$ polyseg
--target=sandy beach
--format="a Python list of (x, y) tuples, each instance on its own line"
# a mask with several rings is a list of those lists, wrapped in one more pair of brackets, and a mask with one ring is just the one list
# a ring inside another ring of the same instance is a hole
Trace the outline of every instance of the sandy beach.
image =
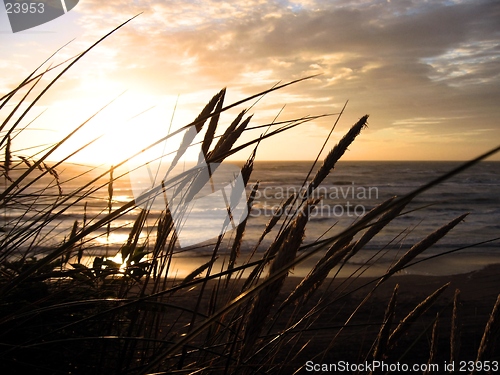
[[(315, 345), (306, 347), (294, 360), (289, 369), (294, 370), (314, 358), (319, 362), (349, 361), (357, 364), (372, 358), (366, 356), (377, 335), (384, 316), (384, 312), (392, 294), (395, 285), (399, 284), (394, 323), (397, 324), (402, 319), (418, 304), (440, 287), (450, 282), (450, 286), (424, 314), (413, 325), (395, 348), (389, 354), (390, 361), (396, 360), (410, 364), (428, 362), (432, 327), (435, 317), (439, 312), (439, 346), (434, 363), (442, 363), (450, 360), (450, 327), (455, 289), (459, 289), (461, 301), (459, 315), (461, 334), (461, 346), (458, 360), (467, 361), (476, 359), (477, 352), (485, 326), (500, 290), (500, 265), (493, 265), (472, 273), (450, 276), (429, 276), (405, 275), (392, 277), (378, 288), (366, 304), (362, 307), (335, 341), (330, 343), (338, 330), (335, 326), (345, 321), (372, 288), (374, 283), (363, 287), (370, 279), (362, 278), (353, 281), (344, 279), (334, 280), (332, 291), (327, 291), (325, 284), (317, 295), (307, 305), (302, 307), (303, 311), (314, 307), (322, 293), (326, 301), (339, 299), (327, 307), (327, 313), (310, 327), (301, 337), (301, 344), (294, 346), (297, 350), (311, 338)], [(298, 281), (292, 278), (288, 281), (286, 288), (290, 288)], [(316, 355), (331, 344), (331, 349), (323, 355)], [(325, 320), (324, 316), (330, 316), (331, 320)]]
[[(484, 329), (500, 291), (500, 264), (488, 266), (480, 270), (464, 274), (446, 276), (398, 275), (392, 277), (378, 287), (367, 301), (352, 318), (349, 324), (340, 332), (340, 328), (359, 304), (374, 287), (376, 279), (367, 277), (327, 279), (318, 291), (304, 304), (284, 310), (276, 321), (269, 320), (267, 325), (262, 331), (262, 335), (274, 334), (305, 316), (308, 311), (319, 308), (324, 309), (322, 314), (306, 319), (284, 335), (285, 346), (273, 360), (256, 355), (247, 361), (246, 365), (253, 369), (273, 373), (272, 363), (277, 364), (286, 363), (279, 373), (308, 373), (305, 363), (337, 363), (344, 360), (354, 364), (372, 360), (370, 350), (378, 334), (386, 308), (396, 283), (399, 287), (392, 329), (423, 300), (443, 285), (450, 283), (449, 287), (440, 296), (412, 325), (406, 334), (401, 337), (396, 346), (387, 351), (386, 363), (424, 364), (428, 363), (433, 323), (439, 313), (438, 334), (438, 349), (432, 362), (441, 365), (450, 361), (450, 336), (454, 294), (456, 289), (460, 289), (460, 304), (458, 313), (460, 337), (460, 349), (455, 360), (460, 361), (475, 360)], [(288, 277), (275, 303), (270, 316), (300, 281), (299, 277)], [(200, 285), (188, 291), (174, 297), (175, 303), (188, 308), (195, 303)], [(202, 308), (209, 306), (209, 293), (205, 293)], [(215, 288), (216, 281), (208, 282), (208, 288)], [(497, 348), (500, 342), (492, 342)], [(266, 362), (261, 368), (258, 364)]]

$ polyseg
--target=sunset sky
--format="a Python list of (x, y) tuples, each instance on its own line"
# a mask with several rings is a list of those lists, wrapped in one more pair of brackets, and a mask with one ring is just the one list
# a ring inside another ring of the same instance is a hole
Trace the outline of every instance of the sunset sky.
[[(405, 0), (296, 0), (172, 1), (149, 0), (82, 0), (70, 13), (36, 28), (13, 34), (9, 25), (4, 5), (0, 4), (0, 96), (8, 92), (57, 49), (73, 39), (51, 62), (58, 63), (78, 53), (125, 20), (139, 13), (144, 12), (96, 48), (77, 63), (34, 109), (24, 123), (44, 112), (13, 144), (19, 155), (30, 155), (27, 147), (54, 142), (110, 101), (117, 99), (93, 120), (59, 155), (101, 134), (106, 136), (95, 146), (74, 159), (89, 162), (115, 162), (135, 147), (167, 133), (177, 99), (172, 130), (192, 121), (210, 98), (222, 88), (228, 87), (227, 104), (268, 88), (280, 81), (285, 82), (314, 74), (320, 76), (265, 96), (250, 112), (255, 114), (250, 125), (256, 126), (271, 121), (286, 104), (279, 120), (339, 112), (346, 100), (350, 100), (328, 146), (332, 147), (355, 121), (365, 114), (370, 114), (369, 126), (350, 148), (344, 160), (465, 160), (500, 145), (500, 1), (437, 0), (429, 1)], [(258, 153), (258, 160), (309, 160), (315, 157), (336, 117), (332, 117), (305, 124), (262, 144)], [(220, 120), (226, 126), (237, 113), (236, 109)], [(249, 150), (235, 156), (239, 161), (247, 158)], [(252, 138), (261, 134), (260, 130), (246, 135)]]

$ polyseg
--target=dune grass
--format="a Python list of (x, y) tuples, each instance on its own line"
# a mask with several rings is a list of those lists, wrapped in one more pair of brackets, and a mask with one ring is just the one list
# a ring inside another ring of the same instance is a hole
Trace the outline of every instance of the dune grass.
[[(463, 221), (465, 213), (426, 236), (406, 253), (379, 279), (364, 282), (355, 290), (339, 293), (324, 285), (343, 264), (365, 246), (418, 195), (498, 151), (492, 150), (413, 191), (380, 204), (347, 228), (328, 237), (304, 243), (305, 228), (318, 200), (312, 199), (313, 193), (334, 169), (338, 161), (367, 125), (368, 115), (362, 116), (330, 151), (313, 177), (305, 176), (303, 196), (293, 196), (282, 203), (284, 207), (293, 207), (292, 215), (283, 218), (279, 209), (264, 228), (254, 248), (259, 248), (265, 239), (271, 239), (268, 248), (251, 256), (239, 252), (248, 218), (244, 219), (235, 230), (224, 233), (213, 241), (210, 260), (204, 264), (193, 264), (193, 271), (181, 281), (172, 272), (178, 242), (172, 212), (166, 207), (155, 221), (155, 234), (145, 224), (154, 212), (147, 208), (153, 197), (162, 197), (167, 188), (182, 187), (182, 200), (197, 195), (199, 175), (195, 169), (162, 180), (134, 200), (120, 204), (114, 198), (114, 184), (127, 176), (118, 172), (128, 159), (98, 173), (90, 168), (81, 173), (96, 175), (77, 188), (69, 186), (73, 178), (62, 179), (59, 171), (71, 156), (85, 149), (86, 145), (59, 161), (51, 161), (51, 155), (91, 120), (92, 116), (61, 140), (35, 154), (20, 154), (12, 151), (22, 120), (53, 84), (85, 55), (129, 20), (112, 31), (74, 59), (57, 66), (61, 72), (42, 88), (43, 64), (12, 91), (1, 97), (0, 111), (8, 111), (0, 128), (0, 146), (4, 156), (2, 167), (3, 188), (0, 194), (0, 207), (3, 212), (2, 232), (0, 240), (0, 360), (7, 373), (77, 374), (195, 374), (290, 373), (305, 368), (302, 354), (313, 350), (315, 359), (326, 358), (354, 326), (351, 321), (373, 298), (375, 290)], [(203, 132), (202, 156), (209, 163), (220, 163), (237, 152), (248, 150), (248, 160), (241, 172), (249, 192), (246, 204), (249, 209), (259, 185), (248, 186), (260, 142), (318, 117), (314, 116), (255, 126), (267, 129), (261, 136), (241, 144), (237, 142), (250, 126), (251, 118), (245, 109), (217, 136), (217, 131), (224, 129), (223, 116), (228, 109), (245, 104), (286, 86), (299, 83), (300, 79), (270, 89), (229, 105), (224, 103), (226, 89), (216, 94), (193, 122), (166, 136), (160, 136), (152, 147), (175, 135), (194, 127), (196, 134)], [(398, 362), (401, 350), (395, 350), (403, 336), (408, 334), (416, 347), (420, 345), (415, 325), (445, 289), (444, 285), (422, 301), (416, 300), (398, 324), (398, 287), (384, 305), (388, 307), (377, 319), (371, 346), (359, 358)], [(119, 249), (125, 264), (118, 264), (108, 256), (90, 256), (95, 237), (111, 234), (117, 219), (127, 214), (136, 215), (128, 237)], [(441, 322), (448, 319), (453, 327), (446, 358), (457, 358), (460, 344), (459, 324), (460, 310), (457, 291), (452, 314), (441, 314), (429, 329), (431, 344), (425, 347), (430, 363), (440, 354), (437, 343)], [(492, 348), (498, 339), (498, 305), (497, 300), (477, 351), (477, 360), (499, 360)], [(318, 340), (311, 333), (318, 321), (331, 318), (357, 291), (362, 291), (363, 297), (328, 328), (330, 341)], [(290, 269), (315, 255), (320, 259), (308, 275), (290, 289), (285, 288)], [(87, 217), (87, 205), (100, 190), (109, 197), (99, 216)], [(172, 164), (172, 168), (192, 143), (194, 134), (186, 132)], [(69, 228), (59, 228), (61, 215), (77, 208), (79, 216)], [(54, 227), (68, 234), (63, 242), (46, 246)], [(224, 258), (222, 269), (214, 269), (215, 260)], [(30, 103), (22, 113), (22, 103)], [(7, 103), (16, 105), (9, 112)]]

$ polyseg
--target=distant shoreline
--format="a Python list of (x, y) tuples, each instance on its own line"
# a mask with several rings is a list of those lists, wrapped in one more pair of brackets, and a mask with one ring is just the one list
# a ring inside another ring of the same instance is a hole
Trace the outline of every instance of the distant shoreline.
[[(396, 277), (410, 276), (421, 277), (453, 277), (468, 274), (472, 272), (479, 272), (490, 267), (500, 267), (500, 256), (495, 256), (489, 253), (466, 253), (460, 254), (458, 253), (429, 260), (407, 268), (394, 275)], [(199, 266), (207, 262), (211, 257), (207, 255), (197, 255), (190, 254), (185, 256), (174, 256), (170, 274), (177, 275), (176, 279), (181, 280)], [(345, 278), (351, 275), (365, 279), (368, 278), (381, 277), (389, 267), (389, 263), (385, 262), (381, 264), (377, 262), (369, 267), (367, 271), (359, 271), (358, 268), (362, 266), (362, 262), (358, 262), (345, 264), (337, 278)], [(316, 255), (298, 265), (294, 270), (290, 272), (290, 276), (301, 279), (306, 276), (321, 256)], [(220, 269), (224, 260), (222, 255), (214, 265), (214, 270)], [(333, 278), (336, 274), (338, 266), (329, 273), (329, 278)], [(237, 262), (236, 266), (242, 263), (245, 256), (243, 253), (241, 262)], [(251, 271), (246, 271), (244, 278)], [(432, 254), (424, 255), (422, 259)], [(263, 273), (266, 275), (267, 269)], [(218, 271), (212, 271), (213, 274)]]

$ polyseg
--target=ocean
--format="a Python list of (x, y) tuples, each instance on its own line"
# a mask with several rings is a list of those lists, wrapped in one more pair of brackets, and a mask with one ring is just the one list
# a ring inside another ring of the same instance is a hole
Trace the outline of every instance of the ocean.
[[(380, 275), (406, 250), (432, 232), (463, 213), (470, 214), (445, 237), (417, 258), (421, 260), (457, 249), (461, 250), (425, 261), (402, 271), (402, 274), (444, 275), (474, 271), (490, 264), (500, 262), (500, 162), (484, 161), (418, 196), (404, 211), (342, 268), (341, 275), (347, 276), (353, 273), (365, 275)], [(321, 199), (312, 213), (307, 226), (304, 244), (337, 234), (376, 205), (393, 196), (401, 196), (436, 178), (460, 164), (459, 162), (399, 162), (393, 161), (375, 162), (340, 162), (312, 196)], [(256, 162), (247, 187), (247, 195), (258, 180), (259, 188), (250, 211), (238, 263), (242, 264), (253, 250), (257, 241), (276, 208), (293, 193), (299, 193), (313, 162)], [(108, 188), (103, 188), (95, 191), (87, 190), (78, 194), (83, 198), (44, 227), (37, 237), (37, 245), (31, 248), (36, 255), (64, 241), (69, 235), (75, 221), (81, 226), (84, 220), (90, 225), (107, 213)], [(85, 241), (87, 262), (97, 255), (114, 257), (126, 240), (138, 213), (136, 208), (112, 222), (109, 235), (104, 227)], [(211, 238), (201, 243), (177, 248), (174, 263), (179, 278), (206, 262), (210, 254), (215, 238)], [(67, 166), (58, 170), (63, 194), (70, 193), (103, 171), (98, 168), (90, 173), (81, 175), (85, 168), (74, 166)], [(30, 205), (28, 217), (24, 208), (5, 211), (3, 216), (5, 229), (23, 214), (23, 221), (36, 216), (39, 209), (51, 199), (62, 199), (55, 194), (49, 195), (43, 190), (44, 199)], [(113, 210), (134, 198), (128, 175), (116, 179), (113, 185)], [(152, 247), (159, 212), (153, 208), (142, 236), (143, 243)], [(280, 228), (281, 220), (257, 249), (257, 256), (265, 251)], [(40, 188), (50, 183), (55, 190), (55, 182), (46, 178), (26, 190), (25, 194), (41, 194)], [(305, 276), (317, 257), (298, 267), (292, 272), (296, 276)], [(199, 232), (207, 220), (201, 211), (197, 220), (190, 228)], [(234, 236), (235, 230), (230, 230), (224, 236), (226, 247)], [(222, 247), (219, 260), (221, 265), (226, 262), (227, 250)], [(97, 187), (108, 180), (107, 176), (91, 185)], [(206, 206), (202, 211), (215, 210), (215, 207)], [(116, 170), (114, 176), (119, 177), (123, 171)]]

